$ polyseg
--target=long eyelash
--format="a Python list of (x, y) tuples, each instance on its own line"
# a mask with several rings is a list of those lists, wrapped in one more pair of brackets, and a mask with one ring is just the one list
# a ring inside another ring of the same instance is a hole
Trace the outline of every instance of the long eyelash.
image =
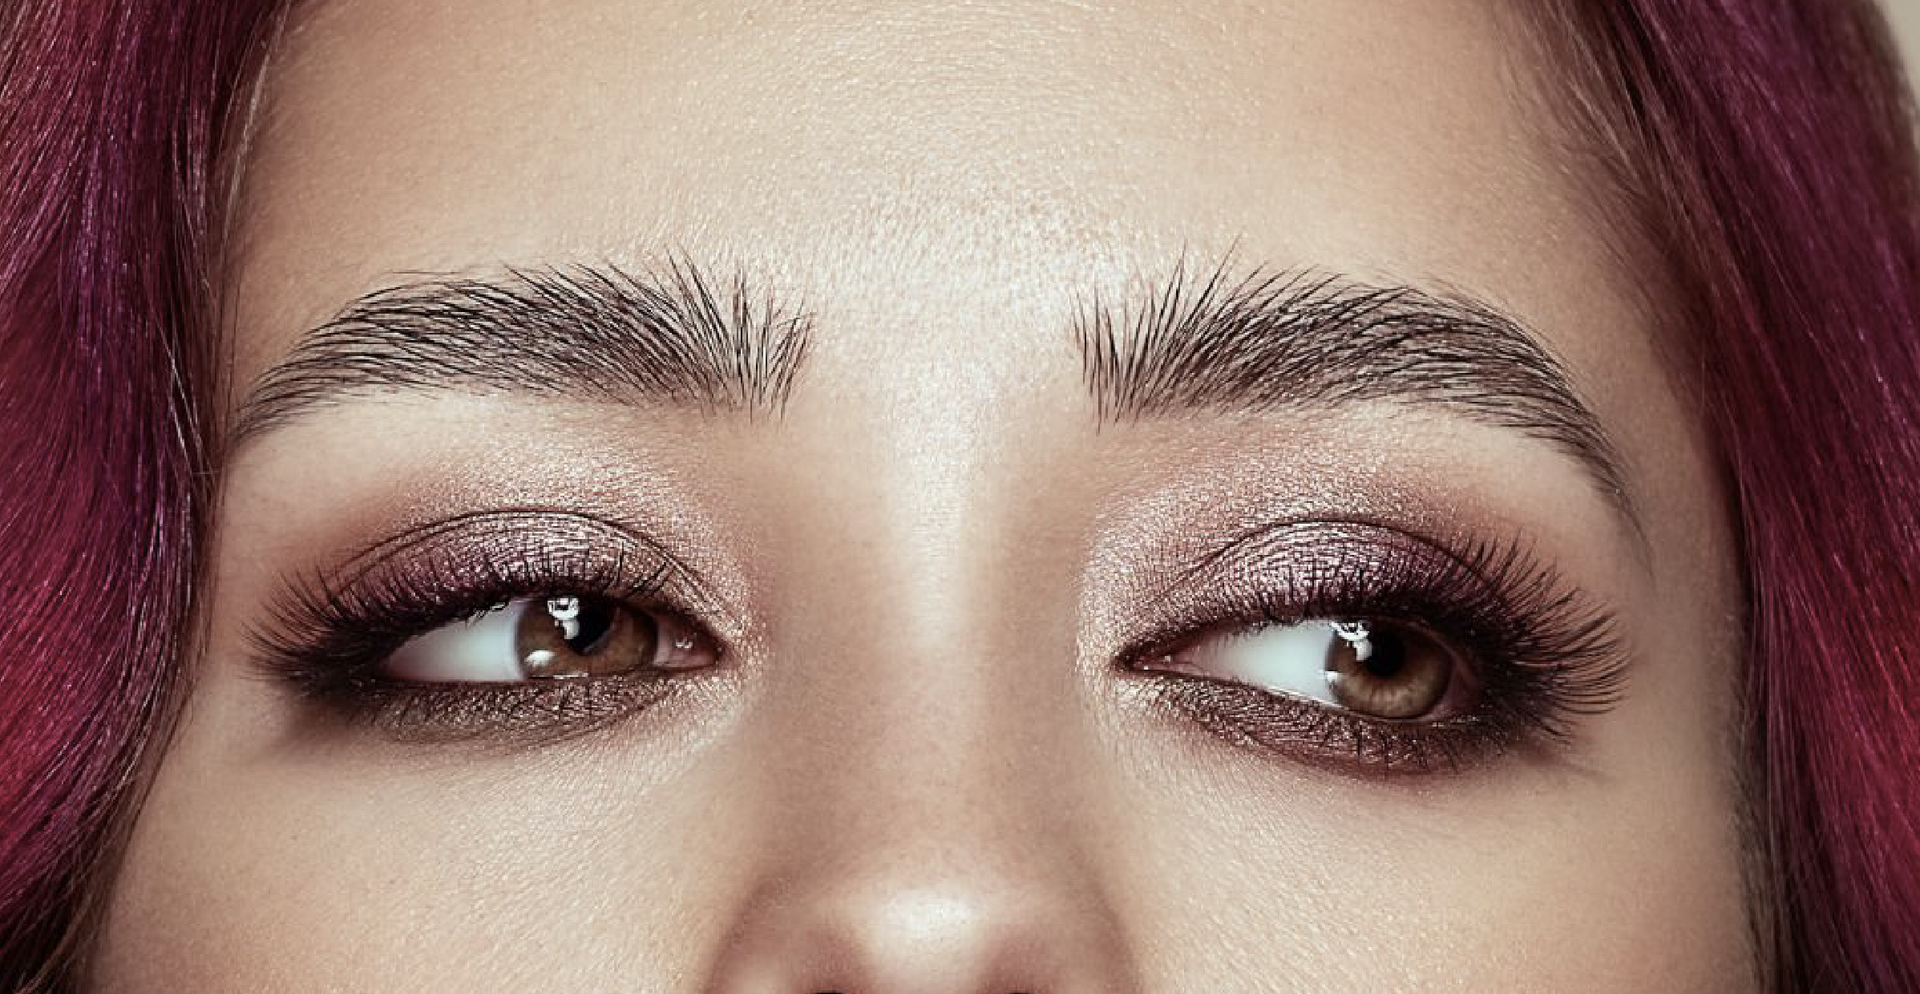
[(379, 675), (378, 665), (409, 640), (441, 626), (466, 620), (515, 598), (564, 593), (597, 596), (639, 605), (674, 599), (675, 588), (692, 585), (679, 563), (655, 550), (636, 551), (616, 542), (556, 541), (521, 522), (513, 534), (451, 535), (475, 524), (464, 518), (383, 545), (374, 564), (334, 578), (321, 575), (291, 578), (263, 624), (248, 634), (260, 671), (289, 686), (324, 713), (376, 725), (399, 736), (420, 739), (457, 739), (487, 730), (526, 726), (577, 731), (657, 693), (644, 677), (490, 685), (418, 684)]
[(1289, 624), (1320, 617), (1365, 616), (1400, 621), (1430, 630), (1468, 656), (1482, 685), (1480, 702), (1465, 714), (1426, 723), (1376, 718), (1231, 682), (1191, 676), (1167, 678), (1160, 696), (1216, 732), (1246, 744), (1313, 751), (1349, 761), (1356, 772), (1461, 770), (1486, 757), (1543, 742), (1563, 744), (1571, 740), (1577, 719), (1607, 711), (1618, 703), (1627, 677), (1627, 654), (1613, 615), (1579, 594), (1522, 542), (1471, 540), (1447, 548), (1377, 526), (1335, 522), (1310, 527), (1316, 554), (1269, 586), (1235, 587), (1214, 596), (1165, 633), (1141, 640), (1121, 656), (1120, 665), (1132, 669), (1168, 643), (1208, 632), (1265, 624)]

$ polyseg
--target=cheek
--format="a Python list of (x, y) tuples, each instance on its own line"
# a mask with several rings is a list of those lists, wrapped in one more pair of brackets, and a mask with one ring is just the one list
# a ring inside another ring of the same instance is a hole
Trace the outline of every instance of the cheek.
[[(1519, 756), (1481, 774), (1367, 783), (1277, 764), (1141, 715), (1156, 734), (1116, 736), (1118, 810), (1128, 811), (1128, 883), (1115, 888), (1139, 934), (1156, 937), (1148, 989), (1194, 989), (1193, 977), (1214, 977), (1215, 989), (1351, 991), (1748, 991), (1755, 990), (1732, 748), (1727, 742), (1731, 628), (1700, 624), (1702, 618), (1731, 617), (1717, 575), (1661, 584), (1688, 594), (1634, 606), (1636, 657), (1625, 697), (1612, 712), (1581, 724), (1579, 751), (1562, 758)], [(1696, 562), (1719, 563), (1709, 547)]]
[(615, 750), (556, 750), (536, 760), (423, 759), (420, 755), (235, 763), (232, 749), (214, 750), (189, 726), (170, 754), (136, 829), (104, 919), (92, 978), (99, 990), (243, 992), (325, 989), (342, 991), (629, 990), (637, 978), (668, 985), (698, 970), (690, 950), (711, 949), (729, 922), (718, 911), (736, 902), (760, 846), (744, 832), (754, 791), (725, 789), (712, 778), (741, 775), (715, 762), (690, 779), (680, 770), (652, 770)]
[(1130, 802), (1140, 858), (1127, 885), (1118, 888), (1131, 924), (1154, 939), (1149, 990), (1191, 990), (1202, 976), (1217, 990), (1414, 991), (1550, 990), (1571, 992), (1751, 990), (1740, 868), (1725, 796), (1683, 763), (1669, 775), (1621, 786), (1566, 773), (1531, 778), (1531, 791), (1510, 784), (1424, 795), (1391, 793), (1343, 782), (1309, 782), (1248, 769), (1238, 757), (1220, 755), (1203, 770), (1171, 770), (1163, 758), (1147, 758)]
[[(1087, 873), (1112, 902), (1145, 991), (1743, 990), (1745, 937), (1730, 797), (1703, 737), (1662, 738), (1657, 708), (1625, 709), (1608, 741), (1607, 774), (1519, 762), (1484, 780), (1420, 786), (1362, 783), (1256, 759), (1146, 714), (1071, 774), (1087, 807), (1074, 822)], [(664, 990), (695, 989), (770, 870), (762, 861), (794, 821), (763, 776), (779, 763), (769, 744), (718, 749), (687, 765), (649, 770), (628, 743), (494, 763), (401, 756), (250, 761), (208, 722), (184, 727), (144, 811), (108, 912), (96, 977), (102, 991), (239, 991), (307, 990), (321, 977), (338, 990), (612, 990), (643, 981)]]

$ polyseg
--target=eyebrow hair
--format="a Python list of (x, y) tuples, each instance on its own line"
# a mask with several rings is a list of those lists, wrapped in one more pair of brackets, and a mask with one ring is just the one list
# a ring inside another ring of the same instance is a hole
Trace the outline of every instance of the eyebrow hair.
[(1236, 277), (1225, 262), (1196, 282), (1183, 261), (1143, 303), (1116, 311), (1098, 298), (1082, 307), (1075, 326), (1085, 379), (1103, 422), (1135, 420), (1195, 411), (1253, 411), (1380, 401), (1435, 408), (1487, 425), (1515, 430), (1547, 443), (1575, 460), (1636, 532), (1641, 531), (1617, 450), (1594, 413), (1578, 396), (1562, 363), (1522, 324), (1489, 305), (1457, 293), (1436, 294), (1409, 286), (1373, 285), (1320, 271), (1254, 272)]
[(711, 411), (765, 412), (783, 407), (809, 349), (811, 318), (779, 307), (770, 292), (754, 290), (742, 274), (718, 283), (685, 259), (675, 259), (659, 271), (627, 271), (611, 265), (507, 269), (497, 276), (430, 276), (363, 295), (301, 339), (289, 355), (262, 375), (238, 409), (230, 445), (343, 402), (393, 392), (529, 393), (628, 403), (650, 401), (688, 405)]

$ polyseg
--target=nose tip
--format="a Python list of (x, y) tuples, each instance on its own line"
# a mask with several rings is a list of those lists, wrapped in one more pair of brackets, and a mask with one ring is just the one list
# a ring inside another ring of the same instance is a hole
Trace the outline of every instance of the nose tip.
[(1045, 891), (982, 879), (904, 885), (872, 876), (865, 880), (843, 878), (827, 889), (769, 889), (758, 895), (717, 970), (713, 994), (1103, 994), (1128, 991), (1108, 911), (1089, 900), (1077, 904), (1059, 891)]

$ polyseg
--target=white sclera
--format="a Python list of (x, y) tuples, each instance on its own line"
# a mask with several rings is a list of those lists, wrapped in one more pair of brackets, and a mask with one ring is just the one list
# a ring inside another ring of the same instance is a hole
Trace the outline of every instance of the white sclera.
[(424, 682), (464, 682), (519, 681), (528, 677), (517, 649), (516, 634), (525, 612), (540, 603), (534, 597), (513, 600), (467, 620), (442, 627), (408, 641), (388, 658), (383, 668), (392, 678)]
[(1196, 668), (1209, 675), (1229, 679), (1264, 689), (1333, 704), (1340, 703), (1330, 688), (1327, 662), (1337, 636), (1328, 621), (1316, 620), (1291, 624), (1273, 625), (1224, 639), (1206, 652)]

